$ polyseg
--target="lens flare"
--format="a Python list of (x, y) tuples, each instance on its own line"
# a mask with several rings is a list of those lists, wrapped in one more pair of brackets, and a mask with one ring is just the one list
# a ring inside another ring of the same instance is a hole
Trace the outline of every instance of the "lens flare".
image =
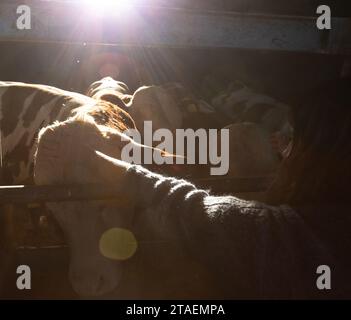
[(81, 5), (89, 14), (98, 16), (114, 14), (112, 13), (116, 12), (121, 12), (126, 13), (131, 10), (131, 6), (133, 5), (134, 1), (135, 0), (80, 0), (81, 4)]
[(103, 233), (100, 239), (99, 245), (101, 254), (107, 258), (115, 260), (126, 260), (132, 257), (135, 253), (137, 249), (137, 241), (133, 233), (127, 229), (117, 228), (112, 228)]

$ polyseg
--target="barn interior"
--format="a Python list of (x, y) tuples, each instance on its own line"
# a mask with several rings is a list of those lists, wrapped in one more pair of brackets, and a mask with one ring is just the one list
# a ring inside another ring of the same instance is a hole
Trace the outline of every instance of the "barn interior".
[[(211, 100), (210, 88), (225, 88), (234, 80), (242, 81), (256, 91), (274, 98), (290, 106), (298, 105), (313, 88), (334, 79), (350, 76), (351, 31), (345, 27), (350, 25), (351, 7), (349, 1), (323, 1), (331, 7), (336, 29), (308, 34), (303, 28), (308, 28), (315, 23), (318, 0), (277, 1), (269, 0), (149, 0), (138, 0), (133, 2), (132, 9), (134, 13), (128, 22), (123, 21), (123, 34), (128, 27), (138, 30), (138, 22), (133, 19), (136, 10), (147, 11), (156, 8), (166, 15), (180, 15), (184, 18), (171, 30), (165, 29), (171, 25), (162, 20), (149, 21), (147, 33), (153, 33), (163, 28), (163, 33), (154, 44), (150, 39), (130, 44), (121, 37), (116, 40), (104, 33), (102, 41), (98, 41), (98, 35), (92, 33), (93, 40), (89, 42), (89, 32), (83, 40), (75, 35), (65, 41), (64, 37), (70, 27), (72, 11), (84, 12), (89, 3), (82, 0), (70, 1), (24, 1), (35, 8), (42, 5), (51, 14), (55, 5), (59, 4), (62, 8), (51, 32), (39, 32), (35, 25), (42, 18), (33, 21), (34, 29), (27, 35), (17, 30), (10, 16), (1, 15), (1, 8), (8, 10), (16, 8), (17, 1), (2, 1), (0, 5), (0, 74), (1, 80), (45, 84), (71, 91), (84, 93), (89, 84), (107, 75), (126, 83), (133, 92), (142, 85), (156, 85), (172, 82), (180, 82), (198, 96)], [(0, 228), (3, 235), (0, 253), (1, 261), (9, 261), (0, 266), (0, 298), (5, 299), (15, 298), (24, 299), (47, 298), (52, 299), (63, 298), (74, 299), (79, 298), (72, 289), (68, 280), (68, 251), (65, 245), (51, 246), (46, 243), (37, 243), (31, 238), (31, 242), (18, 246), (8, 242), (16, 240), (9, 236), (11, 232), (3, 221)], [(16, 285), (17, 276), (12, 266), (22, 264), (33, 265), (32, 281), (36, 284), (29, 293), (17, 290)], [(191, 23), (193, 15), (200, 15), (198, 23), (206, 24), (211, 18), (216, 29), (201, 31), (202, 24), (197, 26), (197, 31), (202, 36), (194, 40), (190, 28), (196, 26)], [(120, 19), (120, 16), (104, 20), (99, 16), (97, 22), (107, 28), (116, 28), (114, 19)], [(3, 204), (0, 220), (5, 221), (4, 216), (12, 213), (12, 204)], [(266, 36), (266, 41), (255, 45), (242, 39)], [(237, 30), (232, 29), (239, 18), (250, 22)], [(32, 206), (32, 216), (40, 220), (40, 207)], [(281, 29), (285, 21), (293, 21), (289, 28)], [(233, 33), (239, 33), (242, 37), (229, 37)], [(228, 33), (218, 39), (221, 32)], [(66, 22), (64, 12), (69, 18)]]

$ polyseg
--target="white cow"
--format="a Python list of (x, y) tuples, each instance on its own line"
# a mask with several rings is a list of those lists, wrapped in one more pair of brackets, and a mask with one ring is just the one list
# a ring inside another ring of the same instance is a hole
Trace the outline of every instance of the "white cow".
[[(72, 202), (49, 203), (48, 206), (64, 232), (71, 254), (69, 277), (75, 291), (82, 296), (98, 296), (120, 298), (162, 298), (196, 296), (204, 296), (213, 291), (207, 288), (206, 272), (184, 252), (175, 239), (161, 243), (153, 238), (153, 226), (147, 216), (135, 216), (137, 201), (137, 199), (119, 199), (107, 201)], [(124, 172), (114, 167), (113, 161), (102, 154), (108, 154), (119, 159), (121, 153), (121, 149), (126, 142), (121, 141), (122, 134), (109, 128), (98, 126), (92, 122), (78, 119), (55, 124), (44, 129), (40, 133), (35, 166), (35, 182), (40, 185), (46, 184), (109, 183), (121, 184), (121, 188), (125, 188)], [(125, 256), (115, 259), (106, 257), (101, 246), (102, 236), (108, 230), (115, 230), (122, 243)], [(136, 240), (138, 249), (130, 258), (127, 249), (133, 247)], [(130, 234), (131, 229), (137, 240)]]
[(217, 111), (225, 115), (231, 123), (252, 122), (259, 124), (271, 134), (275, 132), (282, 131), (287, 134), (291, 134), (291, 127), (289, 124), (290, 107), (271, 97), (257, 92), (251, 88), (240, 82), (236, 81), (229, 84), (227, 89), (220, 92), (212, 98), (212, 104)]

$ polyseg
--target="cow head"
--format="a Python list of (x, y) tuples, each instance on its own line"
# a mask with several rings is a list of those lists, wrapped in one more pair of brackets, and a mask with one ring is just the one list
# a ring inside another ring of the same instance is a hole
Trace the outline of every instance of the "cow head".
[(178, 105), (172, 95), (167, 92), (164, 88), (157, 86), (145, 86), (139, 88), (134, 94), (130, 103), (129, 112), (133, 118), (138, 129), (141, 130), (144, 128), (144, 121), (152, 121), (153, 130), (164, 128), (172, 131), (182, 127), (182, 113)]
[[(105, 232), (114, 227), (127, 231), (132, 217), (130, 213), (132, 206), (125, 207), (118, 201), (111, 201), (67, 202), (49, 203), (48, 206), (62, 229), (70, 249), (70, 280), (76, 292), (82, 296), (96, 296), (105, 294), (115, 289), (121, 280), (123, 260), (127, 258), (122, 256), (118, 259), (111, 259), (101, 254), (101, 237)], [(120, 156), (120, 149), (116, 137), (110, 138), (99, 130), (95, 124), (85, 121), (67, 122), (51, 126), (41, 131), (36, 158), (35, 171), (35, 184), (82, 184), (87, 183), (112, 182), (117, 184), (121, 181), (124, 174), (123, 170), (98, 156), (94, 150), (111, 153), (116, 157)], [(114, 147), (110, 146), (113, 140)]]
[(107, 89), (112, 89), (121, 94), (128, 94), (129, 90), (128, 86), (124, 83), (120, 81), (117, 81), (110, 77), (105, 77), (93, 83), (89, 86), (87, 92), (87, 96), (91, 97), (95, 94), (100, 90)]
[(128, 110), (128, 105), (131, 99), (131, 95), (129, 95), (129, 89), (127, 85), (123, 82), (117, 81), (110, 77), (106, 77), (102, 79), (91, 84), (88, 88), (86, 95), (95, 99), (107, 101), (112, 103), (116, 105), (124, 110)]

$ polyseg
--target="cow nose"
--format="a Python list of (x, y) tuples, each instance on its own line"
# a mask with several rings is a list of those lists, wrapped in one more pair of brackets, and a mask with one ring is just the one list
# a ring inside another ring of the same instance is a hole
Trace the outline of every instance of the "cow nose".
[(70, 280), (74, 290), (80, 297), (99, 296), (104, 295), (114, 290), (118, 283), (117, 279), (112, 278), (107, 276), (100, 273), (94, 272), (93, 271), (89, 272), (86, 270), (70, 270)]

